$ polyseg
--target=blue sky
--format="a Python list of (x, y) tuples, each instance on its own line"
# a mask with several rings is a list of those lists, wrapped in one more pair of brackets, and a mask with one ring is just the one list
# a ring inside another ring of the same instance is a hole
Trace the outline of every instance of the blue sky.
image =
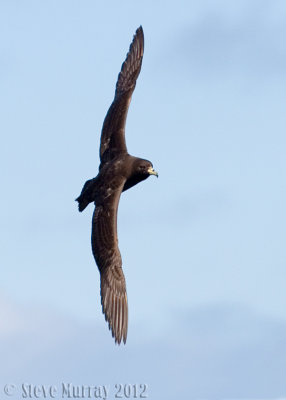
[[(148, 383), (149, 399), (198, 398), (280, 398), (286, 395), (285, 372), (286, 346), (285, 244), (286, 230), (285, 138), (286, 62), (285, 37), (286, 4), (282, 1), (147, 1), (143, 2), (53, 1), (16, 1), (0, 2), (1, 158), (0, 163), (2, 182), (1, 235), (0, 335), (4, 357), (0, 369), (3, 382), (57, 383), (66, 380), (81, 384)], [(127, 284), (129, 304), (129, 328), (127, 346), (115, 347), (100, 310), (99, 275), (90, 249), (91, 206), (80, 215), (74, 201), (86, 180), (96, 175), (99, 161), (98, 152), (102, 122), (113, 97), (117, 76), (136, 28), (142, 24), (145, 35), (145, 51), (143, 64), (128, 116), (126, 134), (129, 153), (152, 160), (160, 179), (150, 179), (122, 195), (119, 210), (119, 241)]]

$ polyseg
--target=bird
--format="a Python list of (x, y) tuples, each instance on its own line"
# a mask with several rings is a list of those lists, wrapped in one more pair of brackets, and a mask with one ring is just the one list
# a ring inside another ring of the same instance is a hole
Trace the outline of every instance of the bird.
[(79, 212), (82, 212), (90, 203), (94, 203), (95, 207), (92, 219), (91, 245), (94, 258), (100, 272), (100, 289), (102, 310), (116, 344), (126, 343), (128, 326), (128, 304), (125, 277), (122, 268), (122, 257), (118, 246), (117, 223), (117, 216), (120, 197), (122, 193), (152, 175), (158, 177), (158, 173), (154, 170), (153, 165), (150, 161), (130, 155), (127, 150), (125, 138), (125, 128), (127, 115), (132, 96), (141, 68), (144, 49), (144, 35), (142, 26), (140, 26), (135, 33), (125, 60), (123, 63), (117, 80), (114, 99), (105, 117), (101, 133), (99, 154), (100, 160), (98, 175), (94, 178), (86, 181), (80, 195), (77, 199)]

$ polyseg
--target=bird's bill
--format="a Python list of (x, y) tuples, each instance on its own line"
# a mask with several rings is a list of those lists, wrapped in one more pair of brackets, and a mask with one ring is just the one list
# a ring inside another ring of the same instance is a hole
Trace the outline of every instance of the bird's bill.
[(148, 170), (149, 175), (156, 175), (154, 176), (158, 177), (158, 172), (156, 172), (151, 166)]

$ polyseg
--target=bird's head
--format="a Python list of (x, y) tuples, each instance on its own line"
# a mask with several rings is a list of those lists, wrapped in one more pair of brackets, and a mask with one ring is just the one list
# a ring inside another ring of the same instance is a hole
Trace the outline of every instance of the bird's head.
[(136, 166), (136, 173), (147, 177), (151, 175), (156, 175), (154, 176), (158, 177), (158, 173), (154, 170), (153, 165), (150, 161), (141, 159), (143, 160), (139, 160)]

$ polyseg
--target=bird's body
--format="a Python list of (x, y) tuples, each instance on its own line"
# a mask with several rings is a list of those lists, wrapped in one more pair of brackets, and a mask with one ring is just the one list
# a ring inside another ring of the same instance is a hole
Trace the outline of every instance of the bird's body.
[(79, 204), (79, 211), (83, 211), (89, 203), (94, 202), (95, 206), (92, 222), (92, 251), (100, 272), (101, 280), (101, 299), (103, 312), (114, 337), (116, 343), (126, 342), (128, 322), (128, 311), (126, 287), (124, 275), (122, 269), (122, 260), (118, 246), (117, 229), (117, 211), (121, 193), (152, 175), (159, 176), (153, 169), (152, 162), (128, 155), (125, 139), (125, 125), (128, 109), (141, 67), (144, 47), (144, 39), (142, 27), (137, 30), (118, 78), (114, 100), (109, 109), (104, 121), (101, 135), (99, 172), (97, 176), (85, 183), (80, 196), (76, 199)]

